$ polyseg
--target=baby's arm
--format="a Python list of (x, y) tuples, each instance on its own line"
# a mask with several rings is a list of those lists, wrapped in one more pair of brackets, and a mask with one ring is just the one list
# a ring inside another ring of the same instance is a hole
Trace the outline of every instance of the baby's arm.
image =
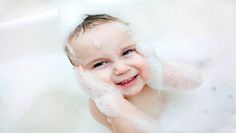
[(158, 126), (157, 125), (155, 121), (145, 114), (136, 108), (130, 103), (128, 101), (124, 101), (124, 102), (120, 108), (122, 111), (122, 112), (119, 116), (113, 117), (108, 117), (101, 112), (100, 111), (96, 106), (92, 99), (89, 103), (90, 107), (90, 111), (93, 117), (99, 122), (108, 128), (112, 131), (116, 133), (125, 133), (123, 132), (132, 133), (148, 133), (152, 132), (156, 133), (158, 129), (154, 128)]
[(150, 71), (151, 75), (149, 80), (147, 83), (151, 88), (156, 89), (164, 89), (164, 88), (180, 90), (187, 90), (195, 88), (199, 86), (202, 82), (202, 77), (200, 73), (197, 69), (197, 68), (190, 64), (183, 63), (175, 61), (165, 61), (161, 59), (161, 58), (157, 56), (155, 49), (152, 45), (148, 44), (137, 44), (137, 49), (141, 56), (142, 54), (146, 59), (150, 67)]
[(181, 90), (187, 90), (195, 88), (200, 86), (202, 82), (202, 78), (201, 74), (197, 68), (193, 65), (185, 63), (174, 61), (162, 61), (163, 67), (163, 83), (164, 87), (172, 89)]
[(156, 133), (158, 132), (156, 128), (158, 126), (155, 120), (154, 120), (141, 111), (134, 107), (131, 103), (127, 102), (124, 105), (125, 110), (124, 110), (123, 114), (117, 117), (114, 117), (110, 118), (110, 121), (113, 128), (113, 131), (116, 133), (126, 133), (124, 132), (131, 133)]

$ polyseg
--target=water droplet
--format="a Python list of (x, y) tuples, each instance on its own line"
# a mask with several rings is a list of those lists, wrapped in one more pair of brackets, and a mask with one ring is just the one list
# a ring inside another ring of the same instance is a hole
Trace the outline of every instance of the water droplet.
[(229, 94), (228, 93), (228, 97), (229, 99), (233, 99), (235, 97), (233, 95)]
[(212, 86), (211, 89), (212, 91), (216, 91), (218, 89), (214, 86)]
[(205, 114), (209, 114), (209, 112), (210, 111), (206, 110), (201, 111)]

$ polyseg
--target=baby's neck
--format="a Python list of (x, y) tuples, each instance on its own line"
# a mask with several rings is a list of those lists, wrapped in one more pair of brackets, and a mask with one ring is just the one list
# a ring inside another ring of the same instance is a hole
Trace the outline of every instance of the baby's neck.
[(146, 85), (143, 89), (138, 95), (131, 97), (127, 98), (127, 100), (131, 102), (137, 108), (141, 110), (152, 117), (153, 117), (157, 118), (163, 109), (164, 109), (166, 100), (165, 96), (159, 91), (151, 89), (150, 87)]

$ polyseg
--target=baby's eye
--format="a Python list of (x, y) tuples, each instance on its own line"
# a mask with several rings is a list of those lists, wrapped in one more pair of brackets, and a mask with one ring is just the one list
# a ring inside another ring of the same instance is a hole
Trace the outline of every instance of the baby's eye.
[(93, 68), (95, 68), (103, 66), (109, 62), (99, 62), (95, 64), (94, 63)]
[(128, 50), (127, 50), (121, 54), (124, 56), (127, 55), (135, 51), (135, 49), (130, 49)]

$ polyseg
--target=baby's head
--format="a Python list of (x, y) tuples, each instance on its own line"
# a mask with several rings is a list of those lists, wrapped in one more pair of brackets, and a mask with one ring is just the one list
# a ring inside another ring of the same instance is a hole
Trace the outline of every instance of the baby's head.
[(65, 50), (70, 61), (72, 65), (76, 68), (80, 66), (84, 69), (89, 71), (105, 82), (110, 84), (118, 88), (122, 91), (125, 96), (133, 96), (140, 92), (146, 83), (148, 79), (150, 74), (149, 67), (147, 62), (140, 52), (136, 50), (136, 42), (131, 32), (127, 23), (117, 18), (108, 15), (102, 14), (97, 15), (90, 15), (69, 35)]

